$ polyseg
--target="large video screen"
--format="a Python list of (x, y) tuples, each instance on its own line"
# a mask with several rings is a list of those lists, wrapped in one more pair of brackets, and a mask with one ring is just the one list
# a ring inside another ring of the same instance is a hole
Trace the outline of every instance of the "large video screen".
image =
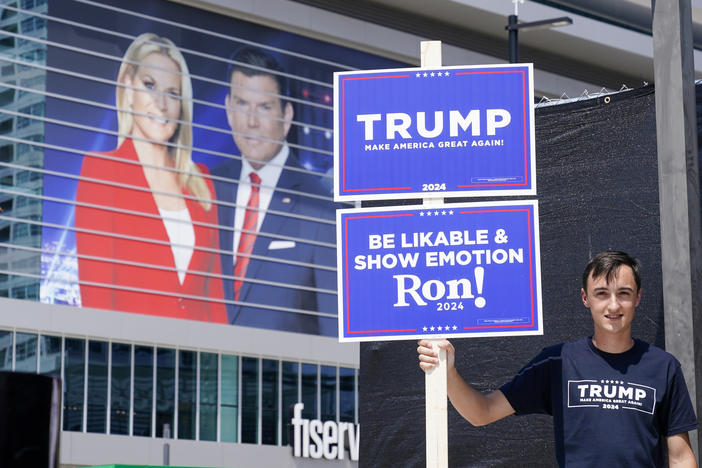
[(45, 156), (41, 301), (110, 310), (330, 336), (337, 335), (335, 235), (332, 194), (332, 73), (339, 70), (387, 68), (405, 65), (381, 57), (164, 0), (128, 1), (50, 0), (49, 5)]

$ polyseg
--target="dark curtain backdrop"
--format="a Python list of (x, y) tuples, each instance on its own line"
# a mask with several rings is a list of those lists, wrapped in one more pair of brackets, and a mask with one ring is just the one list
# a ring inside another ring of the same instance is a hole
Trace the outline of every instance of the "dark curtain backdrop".
[[(544, 331), (544, 336), (460, 339), (455, 340), (457, 367), (466, 380), (482, 391), (495, 389), (509, 379), (543, 347), (592, 335), (590, 314), (580, 301), (581, 276), (584, 266), (592, 255), (607, 249), (625, 250), (643, 262), (643, 297), (634, 326), (635, 336), (663, 348), (664, 344), (660, 257), (660, 243), (654, 97), (652, 85), (643, 88), (585, 101), (539, 108), (536, 112), (537, 188), (539, 210)], [(424, 375), (417, 365), (416, 341), (361, 343), (360, 400), (360, 422), (362, 430), (360, 453), (361, 467), (425, 466)], [(473, 428), (449, 405), (449, 465), (453, 467), (555, 467), (552, 424), (549, 416), (512, 416), (487, 427)]]

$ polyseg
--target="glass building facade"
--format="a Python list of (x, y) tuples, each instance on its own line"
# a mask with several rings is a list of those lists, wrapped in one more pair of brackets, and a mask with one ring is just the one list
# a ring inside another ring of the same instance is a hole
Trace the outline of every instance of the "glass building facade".
[(168, 434), (176, 439), (283, 446), (289, 444), (288, 424), (291, 417), (291, 406), (298, 402), (305, 403), (303, 416), (307, 418), (358, 423), (357, 399), (358, 370), (353, 368), (175, 348), (59, 336), (0, 329), (0, 365), (2, 369), (43, 374), (63, 378), (63, 430), (67, 431), (161, 438)]
[(0, 262), (0, 297), (39, 300), (42, 203), (44, 148), (40, 145), (44, 140), (45, 89), (46, 73), (44, 69), (46, 57), (47, 20), (42, 16), (48, 12), (47, 0), (2, 0), (0, 11)]

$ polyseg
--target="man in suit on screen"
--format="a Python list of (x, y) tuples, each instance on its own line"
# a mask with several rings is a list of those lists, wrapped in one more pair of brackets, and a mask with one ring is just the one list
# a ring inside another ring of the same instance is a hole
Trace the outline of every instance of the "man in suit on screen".
[[(228, 70), (229, 91), (225, 99), (227, 119), (241, 158), (233, 158), (214, 169), (213, 174), (228, 180), (214, 180), (219, 205), (220, 243), (224, 288), (229, 322), (238, 325), (332, 336), (337, 335), (334, 212), (334, 206), (316, 175), (304, 169), (286, 141), (294, 116), (293, 104), (288, 101), (288, 80), (276, 59), (268, 53), (254, 47), (244, 47), (235, 52)], [(320, 312), (335, 316), (322, 316)]]

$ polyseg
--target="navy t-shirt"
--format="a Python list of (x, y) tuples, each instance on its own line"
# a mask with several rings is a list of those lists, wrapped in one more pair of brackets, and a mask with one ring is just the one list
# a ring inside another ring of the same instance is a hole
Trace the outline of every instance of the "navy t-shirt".
[(509, 382), (500, 388), (517, 414), (543, 413), (553, 415), (557, 459), (560, 466), (575, 467), (613, 466), (620, 467), (667, 467), (666, 437), (696, 429), (697, 421), (679, 363), (672, 355), (638, 339), (632, 348), (624, 353), (612, 354), (599, 351), (589, 337), (575, 342), (562, 344), (544, 349)]

